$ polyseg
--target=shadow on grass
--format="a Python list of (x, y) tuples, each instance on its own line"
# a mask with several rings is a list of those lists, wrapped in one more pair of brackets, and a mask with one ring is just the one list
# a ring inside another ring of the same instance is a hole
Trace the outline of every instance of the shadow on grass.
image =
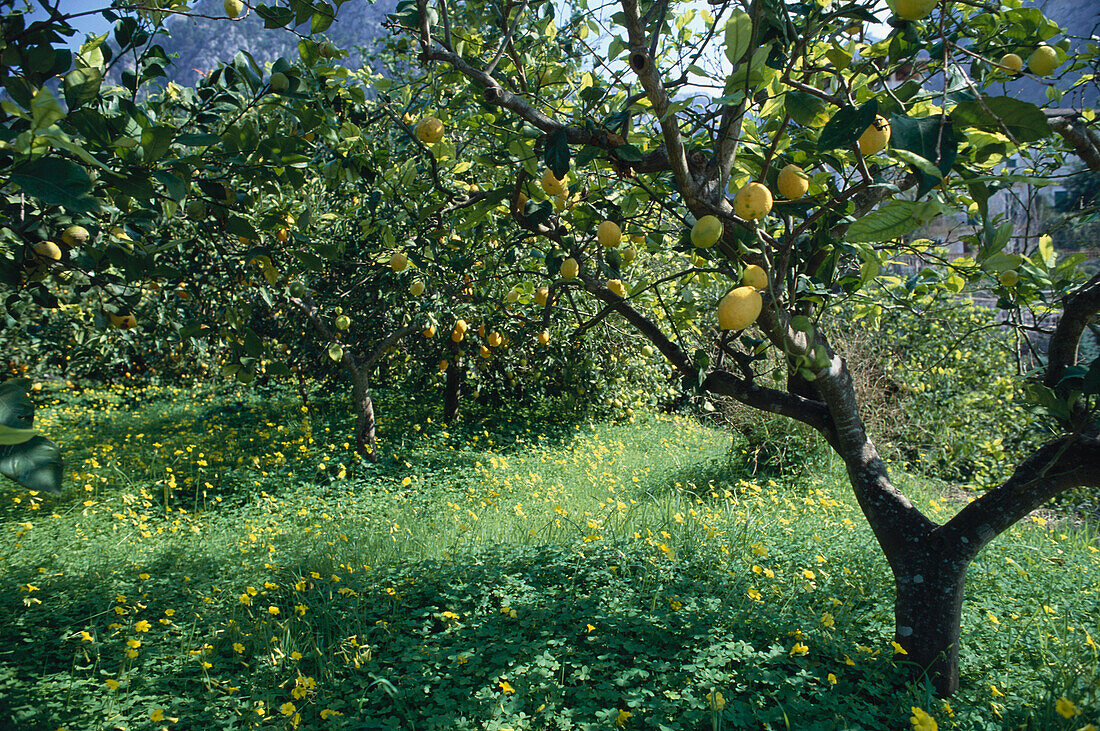
[[(232, 728), (262, 707), (278, 721), (284, 703), (293, 703), (302, 728), (343, 727), (362, 729), (609, 728), (619, 719), (627, 728), (702, 729), (719, 715), (727, 728), (895, 728), (905, 724), (914, 695), (888, 657), (858, 654), (856, 644), (882, 645), (888, 628), (865, 620), (828, 633), (800, 630), (817, 625), (789, 604), (763, 603), (746, 599), (747, 575), (715, 580), (713, 566), (662, 560), (641, 544), (572, 548), (540, 547), (473, 550), (391, 568), (353, 571), (312, 563), (271, 570), (268, 577), (236, 575), (223, 558), (177, 551), (160, 555), (129, 577), (105, 570), (78, 576), (43, 577), (30, 568), (0, 576), (0, 720), (13, 728), (91, 728), (106, 723), (143, 726), (156, 707), (188, 728)], [(126, 660), (127, 639), (141, 640), (138, 659)], [(105, 690), (107, 676), (123, 681), (121, 690)], [(81, 642), (80, 631), (91, 631), (96, 642)], [(135, 628), (141, 618), (152, 624), (146, 633)], [(321, 721), (325, 709), (343, 714)], [(169, 625), (158, 621), (173, 609)], [(42, 585), (28, 594), (26, 584)]]

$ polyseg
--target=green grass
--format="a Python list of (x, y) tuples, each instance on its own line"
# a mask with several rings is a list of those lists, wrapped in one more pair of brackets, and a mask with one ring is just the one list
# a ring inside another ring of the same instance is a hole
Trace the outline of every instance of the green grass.
[[(7, 488), (0, 514), (0, 725), (18, 728), (195, 728), (592, 729), (907, 728), (913, 705), (933, 714), (942, 728), (1079, 728), (1097, 719), (1097, 656), (1100, 549), (1095, 531), (1063, 521), (1031, 519), (994, 542), (971, 568), (963, 628), (962, 690), (945, 706), (892, 662), (892, 587), (888, 572), (837, 465), (777, 482), (740, 473), (740, 449), (727, 434), (679, 417), (646, 414), (633, 423), (561, 423), (550, 408), (505, 420), (476, 410), (453, 429), (438, 424), (438, 407), (384, 394), (379, 405), (383, 458), (378, 465), (352, 463), (344, 443), (350, 428), (343, 402), (302, 404), (283, 392), (148, 389), (56, 393), (38, 416), (44, 431), (64, 446), (69, 465), (65, 494), (56, 500)], [(937, 485), (902, 474), (898, 481), (917, 504), (942, 520), (960, 507)], [(1055, 709), (1064, 696), (1082, 712), (1066, 720)]]

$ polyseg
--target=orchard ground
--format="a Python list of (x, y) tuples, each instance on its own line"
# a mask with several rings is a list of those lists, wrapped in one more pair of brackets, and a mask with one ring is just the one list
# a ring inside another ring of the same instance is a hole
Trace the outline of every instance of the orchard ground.
[[(1098, 719), (1100, 544), (1095, 529), (1050, 515), (1023, 521), (984, 550), (970, 568), (963, 625), (962, 688), (948, 703), (934, 698), (929, 686), (911, 683), (893, 658), (892, 580), (837, 461), (818, 472), (776, 479), (750, 474), (741, 443), (690, 418), (645, 412), (629, 423), (563, 422), (551, 409), (515, 414), (511, 420), (475, 410), (454, 427), (439, 424), (439, 405), (405, 402), (403, 394), (381, 392), (381, 464), (351, 466), (346, 436), (352, 432), (344, 400), (302, 402), (290, 392), (197, 388), (48, 389), (39, 396), (39, 428), (64, 447), (69, 468), (62, 497), (27, 494), (7, 482), (0, 514), (0, 725), (16, 728), (392, 728), (489, 729), (908, 728), (916, 706), (946, 728), (1078, 729)], [(943, 521), (961, 506), (943, 484), (905, 475), (899, 483), (919, 507)]]

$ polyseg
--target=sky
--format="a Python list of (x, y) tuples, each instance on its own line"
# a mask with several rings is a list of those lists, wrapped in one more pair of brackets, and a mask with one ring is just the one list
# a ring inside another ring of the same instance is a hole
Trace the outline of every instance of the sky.
[[(113, 24), (98, 13), (94, 13), (75, 18), (71, 21), (73, 26), (78, 29), (78, 33), (69, 39), (69, 46), (74, 49), (79, 48), (88, 34), (101, 35), (109, 31)], [(49, 4), (58, 8), (62, 13), (69, 15), (105, 9), (110, 7), (109, 0), (48, 0)], [(44, 20), (50, 16), (42, 9), (40, 2), (36, 0), (32, 3), (33, 9), (29, 17), (34, 21)]]

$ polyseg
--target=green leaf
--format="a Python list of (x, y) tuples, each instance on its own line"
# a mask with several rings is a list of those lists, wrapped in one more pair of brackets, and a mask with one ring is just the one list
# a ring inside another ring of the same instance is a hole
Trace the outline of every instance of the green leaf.
[(825, 124), (829, 121), (827, 105), (825, 101), (813, 95), (804, 92), (794, 91), (789, 91), (784, 94), (784, 110), (796, 122), (804, 126), (817, 127)]
[(335, 11), (331, 6), (324, 2), (317, 2), (315, 6), (316, 10), (311, 19), (310, 25), (311, 33), (315, 34), (324, 32), (330, 27), (335, 19)]
[(66, 101), (71, 111), (98, 97), (103, 78), (103, 72), (98, 68), (91, 67), (71, 70), (64, 78), (63, 91)]
[(28, 489), (56, 494), (60, 492), (63, 473), (63, 460), (56, 444), (42, 436), (37, 436), (20, 444), (0, 447), (0, 473), (8, 477)]
[(951, 113), (951, 117), (959, 126), (976, 128), (991, 132), (1008, 133), (1019, 143), (1032, 142), (1049, 137), (1053, 134), (1044, 112), (1037, 105), (1009, 97), (983, 97), (977, 100), (960, 102)]
[(0, 425), (14, 429), (30, 429), (33, 425), (34, 406), (29, 397), (31, 381), (25, 378), (8, 379), (0, 385)]
[(546, 144), (544, 159), (547, 166), (558, 179), (564, 179), (569, 170), (570, 156), (566, 130), (562, 128), (550, 134)]
[(870, 126), (875, 119), (878, 107), (877, 99), (873, 99), (858, 108), (848, 105), (841, 108), (828, 122), (822, 130), (818, 142), (818, 152), (824, 152), (840, 148), (848, 148), (855, 144), (864, 131)]
[(733, 11), (731, 18), (727, 22), (725, 28), (725, 54), (730, 63), (736, 66), (741, 61), (751, 44), (753, 30), (751, 17), (745, 11), (737, 9)]
[(943, 205), (937, 201), (927, 201), (922, 203), (900, 200), (891, 200), (872, 212), (857, 220), (849, 227), (846, 238), (850, 243), (882, 243), (898, 237), (922, 225), (943, 211)]
[(64, 117), (65, 112), (48, 87), (41, 87), (35, 94), (31, 104), (31, 109), (33, 121), (31, 129), (38, 130), (48, 127)]
[(205, 133), (199, 133), (197, 134), (183, 134), (176, 137), (175, 142), (182, 145), (193, 147), (206, 146), (216, 144), (220, 139), (217, 135)]
[(29, 195), (48, 205), (60, 205), (74, 212), (94, 213), (100, 210), (100, 203), (89, 194), (92, 189), (92, 182), (86, 171), (75, 163), (61, 158), (47, 157), (28, 162), (11, 173), (11, 180), (20, 186)]
[(262, 3), (256, 6), (256, 13), (265, 20), (264, 25), (265, 29), (270, 29), (284, 27), (293, 21), (294, 17), (294, 12), (287, 8), (269, 6)]
[(915, 118), (899, 114), (891, 117), (891, 145), (896, 155), (910, 164), (922, 174), (917, 193), (919, 199), (945, 177), (951, 169), (957, 156), (958, 144), (951, 119), (942, 115), (922, 118)]
[(37, 431), (33, 428), (29, 429), (21, 429), (0, 425), (0, 446), (13, 445), (22, 444), (37, 435)]

